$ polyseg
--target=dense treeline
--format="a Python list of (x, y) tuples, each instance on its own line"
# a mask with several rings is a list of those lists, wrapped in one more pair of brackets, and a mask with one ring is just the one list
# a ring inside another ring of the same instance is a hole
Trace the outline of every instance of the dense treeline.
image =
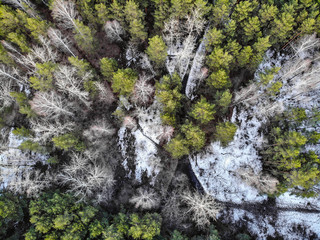
[[(169, 160), (178, 159), (201, 150), (210, 141), (219, 141), (225, 147), (232, 141), (238, 126), (230, 120), (233, 108), (245, 102), (239, 95), (251, 87), (248, 91), (263, 93), (255, 98), (276, 99), (282, 86), (282, 81), (272, 81), (281, 68), (273, 66), (258, 73), (259, 81), (257, 86), (250, 82), (269, 48), (281, 54), (289, 51), (287, 46), (301, 36), (320, 33), (319, 5), (315, 0), (265, 1), (248, 0), (244, 1), (226, 0), (217, 0), (213, 3), (203, 0), (105, 0), (83, 0), (15, 1), (5, 0), (0, 2), (0, 99), (1, 151), (3, 155), (0, 161), (1, 186), (9, 192), (1, 195), (1, 204), (6, 206), (1, 215), (3, 236), (7, 237), (30, 216), (31, 227), (15, 234), (25, 234), (25, 239), (153, 239), (160, 234), (162, 218), (166, 221), (177, 220), (172, 224), (181, 230), (184, 223), (192, 221), (199, 229), (207, 229), (221, 207), (210, 196), (197, 194), (190, 189), (168, 189), (175, 194), (167, 194), (167, 189), (135, 189), (135, 194), (131, 193), (129, 205), (142, 210), (158, 209), (157, 213), (138, 214), (123, 212), (112, 215), (100, 211), (100, 204), (123, 204), (113, 196), (120, 195), (119, 172), (121, 159), (115, 135), (122, 125), (130, 132), (141, 128), (138, 118), (139, 113), (154, 104), (161, 113), (161, 132), (158, 145)], [(281, 193), (293, 188), (298, 195), (313, 196), (317, 194), (312, 188), (320, 182), (320, 163), (318, 154), (313, 151), (304, 152), (306, 144), (319, 144), (320, 136), (318, 132), (299, 129), (302, 124), (316, 125), (319, 121), (319, 112), (308, 113), (303, 109), (294, 108), (279, 114), (270, 122), (266, 129), (269, 142), (261, 151), (266, 170), (281, 182), (276, 189), (267, 187), (260, 191), (272, 194)], [(48, 189), (58, 189), (70, 192), (76, 196), (63, 193), (41, 193)], [(196, 83), (191, 95), (187, 93), (188, 84), (192, 81)], [(217, 232), (211, 228), (211, 235), (202, 238), (218, 239)], [(170, 239), (186, 239), (180, 233), (174, 232)], [(235, 100), (233, 96), (236, 91), (240, 101)], [(28, 212), (25, 202), (30, 202)], [(84, 204), (90, 200), (94, 205)]]

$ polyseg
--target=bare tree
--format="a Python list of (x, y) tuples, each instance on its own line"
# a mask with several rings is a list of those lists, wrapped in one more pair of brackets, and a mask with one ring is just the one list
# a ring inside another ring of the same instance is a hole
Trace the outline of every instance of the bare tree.
[(30, 16), (35, 18), (37, 16), (34, 10), (35, 8), (34, 4), (30, 1), (28, 0), (2, 0), (2, 2), (13, 5), (16, 8), (22, 9), (24, 11), (30, 15)]
[(15, 68), (11, 68), (4, 66), (6, 65), (0, 64), (0, 79), (5, 81), (10, 80), (12, 80), (16, 82), (16, 83), (20, 83), (22, 82), (21, 79), (22, 78), (19, 73), (17, 69)]
[(215, 202), (215, 200), (209, 195), (208, 194), (202, 195), (198, 193), (185, 192), (182, 196), (183, 201), (187, 204), (188, 208), (187, 214), (188, 213), (190, 213), (193, 221), (199, 228), (203, 228), (208, 226), (210, 223), (210, 219), (216, 220), (216, 217), (222, 208), (222, 205)]
[(52, 15), (53, 19), (59, 22), (60, 26), (65, 29), (71, 29), (75, 27), (76, 25), (74, 21), (76, 18), (78, 14), (76, 10), (75, 3), (74, 1), (70, 0), (64, 1), (66, 0), (54, 0), (52, 4)]
[(72, 52), (70, 44), (70, 42), (67, 37), (64, 37), (61, 32), (57, 29), (50, 27), (48, 30), (48, 35), (53, 45), (57, 48), (61, 50), (66, 53), (70, 53), (71, 55), (75, 57), (76, 55)]
[(72, 97), (74, 97), (78, 99), (82, 102), (88, 107), (89, 107), (91, 103), (89, 99), (89, 93), (85, 91), (82, 90), (82, 88), (84, 81), (89, 79), (91, 77), (91, 73), (90, 72), (86, 73), (83, 77), (80, 78), (75, 67), (73, 67), (65, 65), (60, 65), (57, 71), (54, 72), (54, 76), (56, 80), (56, 84), (58, 88), (59, 91), (69, 94)]
[(134, 87), (134, 90), (132, 98), (133, 101), (138, 104), (145, 105), (151, 101), (155, 90), (153, 86), (152, 85), (148, 83), (149, 79), (146, 75), (140, 75), (139, 78)]
[(106, 137), (107, 138), (115, 134), (116, 131), (106, 119), (98, 119), (94, 121), (89, 128), (83, 132), (83, 135), (93, 144), (100, 144), (104, 141), (106, 141)]
[(150, 71), (150, 72), (152, 75), (156, 75), (156, 74), (155, 70), (154, 70), (152, 65), (147, 54), (143, 53), (141, 53), (140, 56), (140, 62), (139, 62), (142, 69)]
[(123, 120), (123, 126), (125, 127), (133, 130), (137, 128), (137, 122), (133, 117), (129, 116), (125, 116)]
[(108, 104), (110, 104), (114, 102), (115, 101), (115, 97), (112, 91), (109, 86), (103, 83), (95, 81), (94, 83), (98, 91), (98, 94), (99, 100)]
[[(14, 85), (12, 80), (8, 80), (10, 81), (1, 81), (0, 84), (0, 111), (7, 107), (11, 106), (14, 102), (14, 98), (10, 95), (10, 92), (14, 90), (13, 89)], [(0, 70), (1, 72), (1, 68)]]
[(130, 203), (134, 204), (135, 208), (138, 209), (140, 208), (144, 210), (148, 210), (152, 209), (157, 208), (160, 202), (159, 200), (160, 200), (157, 194), (156, 194), (152, 191), (148, 191), (141, 188), (137, 190), (139, 192), (130, 199)]
[(30, 129), (35, 133), (35, 137), (33, 139), (34, 141), (42, 143), (46, 143), (47, 141), (52, 139), (52, 137), (61, 135), (70, 132), (74, 130), (76, 126), (74, 122), (68, 121), (64, 123), (63, 123), (59, 121), (55, 121), (51, 122), (46, 119), (40, 119), (36, 118), (38, 119), (31, 119), (30, 122)]
[(316, 38), (316, 33), (315, 33), (311, 35), (307, 35), (301, 38), (298, 43), (292, 44), (291, 45), (292, 48), (295, 54), (296, 57), (297, 55), (300, 59), (304, 59), (306, 57), (310, 56), (314, 51), (314, 50), (320, 46), (320, 42), (319, 39)]
[(248, 167), (250, 168), (240, 168), (235, 171), (235, 173), (249, 185), (254, 187), (258, 189), (261, 192), (265, 193), (272, 194), (278, 191), (277, 188), (278, 183), (279, 185), (279, 181), (276, 179), (267, 174), (263, 174), (260, 172), (259, 174), (255, 174), (252, 168)]
[(107, 21), (104, 26), (104, 29), (106, 33), (108, 38), (112, 41), (123, 41), (122, 37), (121, 36), (125, 33), (119, 22), (115, 20), (111, 21)]
[(72, 110), (73, 106), (74, 105), (64, 97), (59, 95), (55, 92), (54, 91), (48, 92), (43, 92), (37, 91), (39, 92), (36, 92), (34, 97), (30, 103), (32, 110), (36, 112), (38, 115), (47, 117), (48, 119), (53, 118), (57, 118), (62, 115), (69, 116), (73, 116), (74, 114)]
[(169, 141), (173, 135), (174, 131), (174, 127), (167, 125), (166, 126), (162, 126), (161, 129), (162, 130), (160, 135), (157, 136), (157, 140), (158, 139), (160, 143), (165, 143)]
[(58, 179), (60, 180), (62, 184), (67, 185), (70, 189), (69, 191), (73, 192), (76, 196), (80, 196), (82, 201), (88, 198), (94, 198), (97, 202), (106, 201), (110, 199), (112, 192), (112, 188), (114, 184), (113, 172), (107, 166), (103, 164), (98, 162), (94, 157), (87, 154), (81, 154), (73, 153), (71, 157), (71, 162), (63, 167), (62, 172), (58, 175)]

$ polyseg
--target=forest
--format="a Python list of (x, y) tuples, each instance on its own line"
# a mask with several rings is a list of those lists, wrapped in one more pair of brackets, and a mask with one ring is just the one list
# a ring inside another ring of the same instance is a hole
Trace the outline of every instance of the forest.
[(181, 240), (320, 239), (320, 0), (32, 0), (0, 0), (0, 239), (53, 240), (101, 239), (106, 240)]

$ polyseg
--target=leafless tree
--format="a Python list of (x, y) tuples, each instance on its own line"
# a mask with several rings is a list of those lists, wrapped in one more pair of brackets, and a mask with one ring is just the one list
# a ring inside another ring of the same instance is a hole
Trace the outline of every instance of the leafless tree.
[(30, 1), (28, 0), (2, 0), (2, 2), (13, 5), (16, 9), (17, 8), (21, 9), (27, 13), (32, 17), (36, 17), (37, 16), (34, 10), (35, 8), (34, 4)]
[(67, 37), (64, 37), (61, 32), (57, 29), (50, 27), (48, 30), (48, 35), (53, 45), (57, 48), (61, 50), (66, 53), (70, 53), (71, 55), (75, 57), (76, 55), (72, 52), (70, 44), (70, 42)]
[(162, 130), (160, 135), (157, 136), (157, 140), (158, 139), (160, 143), (165, 143), (169, 141), (173, 135), (174, 131), (174, 127), (167, 125), (166, 126), (162, 126), (161, 129)]
[(6, 65), (0, 64), (0, 80), (5, 81), (12, 80), (17, 83), (23, 82), (21, 81), (21, 77), (22, 78), (19, 73), (17, 69), (15, 68), (11, 68), (4, 66)]
[(71, 162), (63, 167), (62, 172), (58, 176), (58, 178), (62, 184), (67, 185), (74, 194), (81, 197), (81, 200), (85, 200), (88, 198), (94, 198), (97, 202), (106, 201), (111, 197), (112, 192), (112, 188), (114, 184), (113, 172), (108, 167), (94, 159), (94, 156), (88, 156), (87, 154), (83, 154), (73, 153), (71, 157)]
[(72, 0), (54, 0), (52, 4), (52, 15), (53, 19), (57, 21), (62, 28), (67, 29), (71, 29), (75, 27), (76, 26), (74, 20), (78, 15), (77, 11), (76, 10), (75, 2)]
[(141, 188), (137, 190), (139, 192), (130, 199), (130, 203), (134, 204), (135, 208), (138, 209), (148, 210), (152, 209), (157, 208), (160, 202), (159, 200), (160, 200), (157, 194), (150, 190), (148, 191), (144, 189)]
[(260, 172), (259, 174), (255, 174), (252, 168), (248, 167), (250, 168), (240, 168), (235, 171), (237, 175), (247, 183), (247, 184), (256, 188), (261, 192), (266, 193), (272, 194), (276, 192), (277, 192), (277, 186), (279, 183), (279, 181), (271, 176), (267, 174), (263, 174)]
[(153, 86), (152, 85), (148, 83), (149, 79), (145, 74), (139, 76), (139, 80), (137, 81), (135, 85), (133, 94), (132, 99), (135, 103), (143, 105), (145, 105), (151, 101), (155, 90)]
[[(1, 81), (0, 84), (0, 111), (7, 107), (11, 106), (14, 101), (14, 99), (10, 94), (11, 90), (12, 92), (13, 90), (14, 85), (12, 80), (9, 80), (5, 81)], [(1, 72), (1, 68), (0, 70)]]
[(191, 14), (186, 16), (186, 24), (185, 22), (186, 30), (187, 34), (194, 32), (198, 35), (203, 31), (206, 21), (203, 17), (203, 14), (202, 14), (200, 9), (198, 8), (194, 8), (191, 13)]
[(116, 131), (106, 119), (98, 119), (94, 121), (89, 128), (83, 132), (83, 135), (93, 144), (101, 144), (104, 140), (105, 142), (107, 138), (115, 134)]
[(316, 33), (315, 33), (311, 35), (307, 35), (301, 38), (298, 42), (299, 43), (291, 44), (291, 46), (295, 54), (296, 57), (297, 55), (300, 59), (304, 59), (304, 58), (309, 56), (313, 53), (316, 48), (320, 47), (320, 43), (319, 39), (316, 38)]
[(114, 102), (115, 101), (115, 97), (112, 91), (109, 86), (103, 83), (95, 81), (95, 83), (94, 83), (98, 91), (98, 94), (99, 100), (108, 104), (110, 104)]
[(74, 105), (64, 97), (59, 95), (55, 92), (54, 91), (46, 92), (42, 92), (38, 91), (40, 92), (36, 92), (34, 97), (30, 103), (32, 110), (36, 112), (38, 115), (47, 117), (48, 119), (53, 118), (57, 118), (62, 115), (69, 116), (73, 116), (74, 114), (72, 110), (73, 106)]
[(222, 208), (222, 205), (217, 203), (209, 194), (202, 195), (198, 193), (186, 192), (182, 194), (182, 200), (187, 204), (188, 208), (187, 214), (188, 213), (190, 213), (193, 221), (199, 228), (203, 228), (207, 227), (210, 223), (210, 219), (216, 220), (216, 217)]
[(129, 116), (125, 116), (123, 120), (123, 126), (125, 127), (133, 130), (137, 128), (137, 122), (133, 117)]
[(31, 119), (30, 122), (30, 129), (35, 133), (35, 137), (33, 139), (34, 141), (42, 143), (46, 143), (47, 141), (52, 139), (52, 137), (61, 135), (70, 132), (74, 130), (76, 126), (74, 122), (68, 121), (64, 123), (63, 123), (59, 121), (55, 121), (51, 122), (46, 119), (41, 119), (37, 118), (35, 119)]
[(121, 36), (125, 33), (119, 22), (115, 20), (111, 21), (107, 21), (104, 26), (104, 29), (106, 33), (108, 38), (112, 41), (123, 41)]
[(150, 72), (152, 75), (156, 75), (156, 73), (151, 63), (147, 54), (143, 53), (141, 53), (140, 56), (140, 62), (139, 62), (142, 69), (150, 71)]
[(80, 78), (77, 73), (77, 69), (74, 67), (69, 66), (65, 65), (59, 65), (58, 70), (54, 72), (54, 76), (56, 80), (56, 84), (58, 88), (59, 91), (69, 94), (72, 97), (74, 97), (78, 99), (88, 107), (89, 107), (91, 103), (89, 99), (89, 93), (83, 90), (82, 89), (83, 84), (85, 80), (86, 80), (91, 76), (90, 73), (85, 74), (84, 76)]

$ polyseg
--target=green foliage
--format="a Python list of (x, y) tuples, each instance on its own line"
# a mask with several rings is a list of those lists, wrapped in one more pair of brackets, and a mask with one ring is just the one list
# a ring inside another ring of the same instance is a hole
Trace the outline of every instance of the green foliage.
[(34, 142), (31, 140), (26, 140), (24, 141), (19, 145), (19, 149), (26, 151), (38, 152), (42, 152), (45, 150), (38, 144), (40, 143)]
[(224, 91), (219, 98), (217, 102), (217, 104), (220, 108), (220, 112), (223, 114), (225, 114), (226, 113), (231, 102), (232, 96), (232, 95), (228, 89)]
[(106, 23), (109, 19), (110, 14), (109, 10), (105, 4), (103, 3), (98, 3), (100, 4), (96, 4), (95, 7), (96, 12), (97, 16), (97, 22), (102, 25)]
[(18, 239), (18, 236), (11, 236), (15, 232), (19, 232), (22, 230), (13, 228), (18, 225), (16, 224), (23, 221), (24, 214), (22, 208), (24, 204), (23, 200), (9, 193), (5, 192), (1, 192), (0, 195), (0, 238), (3, 239)]
[(94, 9), (93, 2), (95, 1), (89, 0), (77, 0), (76, 3), (78, 6), (81, 15), (84, 20), (84, 21), (88, 21), (89, 24), (95, 26), (98, 21), (98, 20), (94, 13)]
[(201, 100), (197, 102), (197, 103), (193, 105), (191, 110), (190, 115), (191, 116), (202, 124), (206, 124), (213, 120), (214, 118), (214, 114), (216, 113), (214, 104), (210, 104), (204, 97), (201, 97)]
[(77, 19), (74, 20), (75, 24), (74, 37), (79, 47), (86, 52), (90, 53), (94, 51), (95, 47), (94, 34), (88, 26), (84, 25), (85, 24)]
[(192, 5), (192, 0), (171, 0), (171, 9), (170, 7), (171, 16), (182, 19), (184, 16), (190, 12), (193, 4)]
[(256, 16), (251, 18), (249, 18), (245, 23), (244, 21), (243, 27), (244, 33), (246, 37), (245, 39), (247, 42), (251, 40), (253, 40), (261, 36), (262, 34), (260, 30), (260, 22), (258, 17)]
[(163, 40), (161, 36), (156, 35), (155, 37), (149, 38), (149, 45), (146, 51), (151, 61), (152, 61), (158, 66), (163, 66), (167, 56), (167, 47)]
[(233, 59), (232, 55), (225, 51), (221, 48), (219, 47), (215, 47), (212, 52), (207, 58), (207, 64), (211, 70), (219, 70), (220, 68), (229, 69), (229, 66)]
[(278, 8), (276, 6), (267, 4), (262, 4), (260, 9), (259, 12), (259, 16), (261, 23), (262, 26), (267, 26), (278, 14)]
[(139, 8), (137, 3), (132, 0), (128, 0), (126, 3), (124, 11), (125, 17), (127, 22), (129, 26), (129, 32), (131, 36), (132, 41), (136, 42), (140, 41), (144, 41), (147, 37), (147, 32), (145, 31), (144, 22), (144, 14)]
[(175, 116), (181, 106), (182, 95), (180, 91), (182, 86), (180, 78), (178, 74), (174, 73), (172, 76), (164, 75), (160, 81), (161, 82), (156, 83), (156, 96), (158, 100), (162, 105), (162, 113), (161, 117), (164, 124), (174, 125), (176, 121)]
[(31, 33), (30, 34), (34, 39), (39, 40), (39, 36), (43, 36), (44, 38), (47, 34), (47, 32), (48, 26), (49, 26), (47, 22), (39, 19), (37, 18), (27, 18), (26, 20), (27, 22), (25, 26)]
[(115, 92), (120, 94), (121, 95), (127, 96), (127, 97), (131, 95), (134, 89), (134, 86), (138, 78), (138, 77), (137, 73), (133, 70), (129, 68), (125, 69), (118, 69), (113, 75), (112, 84), (112, 88)]
[(216, 47), (220, 45), (224, 39), (225, 37), (222, 32), (222, 30), (218, 30), (218, 29), (214, 27), (215, 28), (210, 29), (207, 33), (206, 38), (206, 47), (209, 51), (212, 47)]
[(175, 229), (172, 233), (172, 235), (170, 239), (171, 240), (184, 240), (189, 239), (178, 231), (176, 230)]
[(115, 71), (117, 71), (118, 67), (118, 65), (117, 61), (111, 58), (102, 58), (100, 61), (100, 67), (102, 75), (110, 82), (112, 81), (112, 78)]
[(208, 85), (213, 88), (218, 90), (219, 89), (224, 89), (230, 87), (231, 87), (231, 81), (230, 81), (228, 73), (223, 69), (221, 69), (212, 73), (211, 74), (206, 80)]
[(21, 128), (17, 128), (12, 131), (13, 134), (21, 138), (30, 137), (31, 133), (31, 131), (23, 126)]
[(53, 72), (54, 72), (56, 68), (56, 64), (51, 62), (46, 62), (44, 63), (36, 63), (36, 76), (33, 76), (29, 78), (29, 82), (30, 82), (32, 87), (37, 90), (43, 91), (47, 91), (53, 88)]
[(70, 56), (68, 59), (69, 63), (77, 69), (77, 74), (79, 77), (83, 77), (85, 75), (89, 72), (93, 72), (94, 70), (90, 64), (89, 62), (88, 62), (84, 59), (79, 59), (77, 55), (76, 57)]
[(187, 140), (183, 139), (184, 138), (180, 135), (178, 135), (172, 139), (171, 140), (165, 147), (166, 151), (168, 151), (171, 155), (172, 157), (176, 159), (180, 158), (185, 155), (188, 155), (189, 153), (188, 143)]
[(187, 123), (181, 126), (181, 131), (185, 136), (187, 143), (192, 149), (199, 150), (205, 145), (205, 133), (197, 126), (191, 123)]
[(3, 63), (7, 65), (13, 65), (14, 63), (13, 59), (10, 57), (8, 53), (2, 45), (0, 43), (0, 63)]
[(273, 80), (274, 76), (280, 69), (279, 67), (273, 67), (275, 68), (268, 69), (264, 72), (266, 73), (259, 73), (260, 82), (264, 85), (268, 85), (270, 81), (271, 82)]
[(153, 4), (154, 2), (155, 11), (153, 15), (154, 17), (154, 28), (156, 31), (160, 31), (163, 29), (164, 23), (168, 18), (169, 16), (169, 5), (170, 1), (168, 0), (152, 0)]
[(252, 239), (249, 235), (242, 233), (241, 234), (237, 234), (236, 237), (237, 240), (251, 240)]
[(19, 111), (22, 115), (23, 114), (27, 115), (27, 118), (31, 118), (36, 116), (35, 112), (31, 109), (29, 102), (28, 104), (28, 99), (25, 93), (23, 92), (11, 92), (10, 95), (15, 98), (15, 99), (19, 106)]
[(33, 225), (25, 237), (29, 239), (34, 239), (34, 237), (40, 237), (46, 239), (83, 239), (88, 233), (90, 229), (90, 224), (96, 217), (98, 210), (92, 206), (81, 203), (77, 203), (75, 198), (68, 194), (52, 193), (47, 193), (40, 196), (40, 198), (31, 201), (29, 209), (30, 213), (30, 221)]
[(251, 13), (255, 8), (257, 4), (257, 2), (255, 1), (250, 1), (246, 0), (248, 1), (242, 1), (237, 4), (232, 15), (232, 19), (236, 20), (239, 23), (245, 20), (249, 17)]
[(14, 32), (10, 32), (7, 36), (8, 40), (17, 45), (23, 53), (26, 53), (30, 51), (30, 49), (28, 45), (27, 39), (26, 39), (25, 35)]
[(70, 133), (66, 134), (64, 134), (59, 136), (53, 137), (52, 140), (54, 144), (56, 147), (67, 151), (68, 150), (72, 148), (73, 148), (78, 151), (82, 151), (86, 148), (85, 147), (84, 143), (80, 141), (77, 137)]
[(282, 12), (280, 16), (273, 21), (273, 25), (271, 29), (270, 34), (272, 37), (272, 38), (271, 42), (274, 43), (284, 42), (287, 37), (288, 39), (288, 35), (290, 36), (291, 31), (293, 30), (294, 22), (295, 22), (293, 17), (290, 13), (286, 12)]
[(213, 23), (215, 26), (220, 24), (224, 19), (227, 19), (231, 10), (231, 8), (229, 0), (216, 0), (215, 3), (212, 8), (212, 12), (211, 16)]
[(128, 235), (132, 237), (134, 239), (141, 239), (150, 240), (154, 239), (155, 236), (160, 235), (161, 224), (162, 220), (160, 215), (156, 213), (150, 214), (151, 213), (147, 213), (141, 218), (136, 214), (132, 214), (130, 217), (130, 224), (131, 226), (128, 232)]
[(230, 122), (224, 122), (222, 123), (218, 123), (218, 125), (216, 127), (216, 132), (215, 136), (216, 140), (220, 141), (222, 145), (223, 146), (227, 146), (229, 142), (230, 142), (233, 140), (237, 127), (236, 125)]
[(253, 52), (251, 47), (249, 46), (245, 46), (240, 52), (237, 57), (237, 62), (239, 67), (245, 67), (245, 66), (250, 64), (251, 59), (253, 55)]
[(279, 93), (282, 86), (282, 82), (274, 82), (274, 84), (273, 82), (269, 88), (267, 88), (268, 95), (269, 93), (272, 96), (274, 96), (278, 94)]
[(122, 26), (126, 25), (124, 23), (125, 16), (124, 9), (123, 5), (116, 0), (114, 0), (110, 5), (109, 12), (110, 10), (110, 16), (111, 18), (117, 20)]

